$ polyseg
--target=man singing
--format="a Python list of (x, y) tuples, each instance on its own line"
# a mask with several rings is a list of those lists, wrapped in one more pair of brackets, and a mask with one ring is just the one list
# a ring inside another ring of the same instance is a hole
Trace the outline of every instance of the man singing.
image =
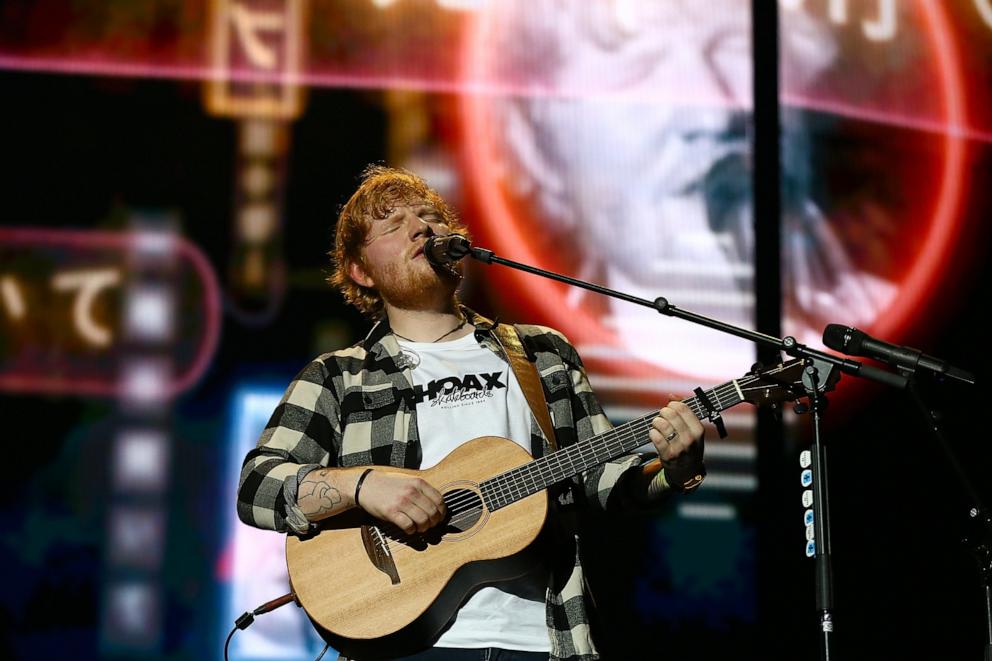
[[(532, 413), (491, 321), (460, 305), (455, 293), (461, 278), (460, 264), (448, 269), (434, 268), (425, 257), (424, 244), (430, 236), (467, 232), (449, 205), (420, 178), (406, 171), (372, 165), (340, 213), (332, 252), (334, 271), (329, 279), (358, 310), (377, 322), (368, 335), (352, 347), (318, 356), (296, 376), (243, 466), (238, 497), (238, 516), (248, 525), (303, 535), (318, 521), (357, 508), (410, 534), (426, 533), (446, 520), (446, 507), (439, 490), (421, 478), (375, 469), (382, 466), (428, 469), (461, 444), (479, 436), (500, 436), (514, 441), (532, 454), (547, 454), (555, 450)], [(571, 510), (581, 506), (606, 508), (654, 506), (674, 492), (693, 491), (703, 477), (703, 427), (689, 407), (675, 400), (660, 410), (648, 434), (659, 456), (631, 454), (610, 461), (552, 489), (551, 510), (542, 537), (553, 541), (541, 544), (543, 558), (525, 576), (474, 590), (442, 631), (408, 659), (445, 661), (599, 659), (590, 635), (583, 576)], [(516, 325), (515, 330), (539, 374), (559, 447), (568, 446), (606, 431), (611, 427), (591, 389), (579, 356), (561, 333), (542, 326)]]

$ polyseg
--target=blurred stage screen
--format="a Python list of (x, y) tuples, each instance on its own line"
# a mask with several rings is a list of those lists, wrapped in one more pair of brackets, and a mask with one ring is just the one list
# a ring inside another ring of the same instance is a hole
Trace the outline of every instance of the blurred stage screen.
[[(291, 317), (286, 302), (321, 285), (335, 208), (351, 193), (358, 170), (314, 183), (340, 153), (360, 163), (378, 161), (415, 170), (459, 209), (478, 244), (510, 259), (532, 264), (753, 329), (758, 296), (755, 280), (756, 224), (752, 211), (753, 139), (751, 5), (748, 1), (522, 0), (132, 0), (128, 2), (9, 0), (0, 6), (0, 69), (9, 77), (37, 76), (54, 89), (67, 77), (156, 81), (177, 88), (178, 105), (206, 117), (178, 158), (222, 164), (227, 188), (182, 191), (212, 200), (212, 226), (189, 221), (184, 196), (158, 196), (153, 209), (181, 210), (166, 222), (156, 215), (150, 244), (142, 208), (98, 166), (79, 175), (108, 193), (103, 218), (86, 217), (33, 218), (22, 203), (0, 229), (0, 390), (20, 397), (66, 395), (116, 411), (115, 435), (132, 429), (168, 440), (200, 433), (178, 415), (196, 397), (234, 407), (230, 421), (218, 413), (211, 442), (226, 459), (169, 477), (172, 495), (150, 503), (121, 478), (109, 489), (113, 498), (181, 527), (184, 478), (225, 486), (209, 515), (220, 528), (214, 558), (202, 558), (217, 583), (201, 586), (220, 607), (201, 637), (217, 647), (237, 615), (287, 591), (281, 536), (247, 529), (235, 519), (233, 495), (240, 464), (282, 392), (248, 387), (257, 371), (289, 377), (314, 355), (353, 343), (366, 331), (328, 289)], [(826, 323), (851, 325), (894, 342), (942, 329), (932, 306), (989, 252), (980, 240), (989, 193), (969, 179), (975, 163), (988, 161), (992, 136), (992, 3), (988, 0), (780, 0), (782, 332), (818, 348)], [(634, 626), (739, 631), (756, 621), (754, 496), (758, 486), (754, 412), (746, 407), (725, 413), (729, 438), (707, 435), (708, 479), (698, 495), (638, 524), (639, 553), (627, 557)], [(486, 315), (558, 327), (575, 343), (610, 418), (619, 423), (669, 400), (742, 376), (755, 361), (754, 347), (739, 339), (508, 269), (471, 265), (463, 297)], [(313, 658), (321, 647), (299, 610), (283, 608), (234, 638), (233, 659)], [(150, 599), (151, 633), (128, 634), (112, 614), (101, 616), (100, 648), (113, 654), (156, 653), (169, 644), (160, 602)], [(128, 585), (159, 586), (169, 560), (131, 567), (129, 556), (107, 552), (101, 561), (102, 577), (124, 576)], [(843, 419), (865, 390), (852, 386), (835, 393), (833, 414)], [(10, 99), (23, 122), (47, 99)], [(803, 553), (801, 489), (797, 479), (795, 547)], [(24, 138), (10, 152), (36, 164), (33, 141)], [(336, 108), (346, 93), (360, 99), (367, 114)], [(166, 241), (170, 262), (138, 249)], [(245, 334), (277, 354), (245, 353)], [(317, 132), (330, 148), (321, 154), (301, 137)], [(105, 127), (107, 144), (127, 144), (130, 135)], [(157, 123), (170, 121), (164, 110), (144, 108)], [(592, 543), (595, 554), (614, 553), (603, 543)], [(147, 176), (169, 177), (168, 163)], [(117, 544), (110, 522), (104, 545)], [(24, 130), (45, 132), (41, 119)]]

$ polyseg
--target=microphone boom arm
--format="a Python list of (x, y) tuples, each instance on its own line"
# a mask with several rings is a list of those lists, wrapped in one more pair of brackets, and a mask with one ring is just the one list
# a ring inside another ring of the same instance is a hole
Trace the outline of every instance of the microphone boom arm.
[(841, 358), (809, 347), (799, 343), (793, 337), (777, 338), (773, 336), (739, 327), (682, 309), (672, 304), (663, 296), (651, 301), (575, 278), (500, 257), (490, 250), (469, 245), (466, 255), (487, 264), (496, 264), (533, 274), (646, 307), (652, 308), (664, 315), (678, 318), (751, 341), (757, 344), (772, 347), (793, 357), (822, 361), (835, 367), (841, 372), (870, 379), (898, 389), (905, 389), (908, 381), (905, 376), (874, 367), (854, 360)]

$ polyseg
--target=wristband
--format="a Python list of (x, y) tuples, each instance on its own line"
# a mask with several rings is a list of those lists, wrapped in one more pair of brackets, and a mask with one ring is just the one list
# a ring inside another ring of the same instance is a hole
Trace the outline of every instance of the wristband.
[(690, 493), (696, 490), (702, 483), (706, 475), (706, 470), (705, 466), (701, 461), (689, 462), (682, 462), (676, 461), (665, 466), (666, 480), (671, 488), (677, 492), (682, 493)]
[(356, 484), (353, 500), (356, 506), (360, 506), (359, 503), (359, 494), (363, 483), (369, 474), (374, 469), (370, 468), (366, 468), (359, 478)]

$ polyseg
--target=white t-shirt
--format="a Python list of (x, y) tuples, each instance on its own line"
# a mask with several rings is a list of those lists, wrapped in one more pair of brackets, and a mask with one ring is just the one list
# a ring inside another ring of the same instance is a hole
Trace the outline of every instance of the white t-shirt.
[[(527, 402), (509, 365), (491, 351), (478, 343), (471, 333), (462, 338), (443, 343), (417, 343), (399, 339), (400, 348), (414, 366), (412, 373), (417, 397), (417, 424), (423, 452), (422, 469), (434, 466), (462, 443), (481, 436), (501, 436), (512, 440), (530, 452), (530, 414)], [(453, 623), (436, 642), (437, 647), (471, 648), (495, 647), (538, 652), (550, 651), (545, 612), (546, 573), (541, 569), (518, 579), (502, 583), (497, 587), (484, 587), (475, 592), (459, 611)]]

